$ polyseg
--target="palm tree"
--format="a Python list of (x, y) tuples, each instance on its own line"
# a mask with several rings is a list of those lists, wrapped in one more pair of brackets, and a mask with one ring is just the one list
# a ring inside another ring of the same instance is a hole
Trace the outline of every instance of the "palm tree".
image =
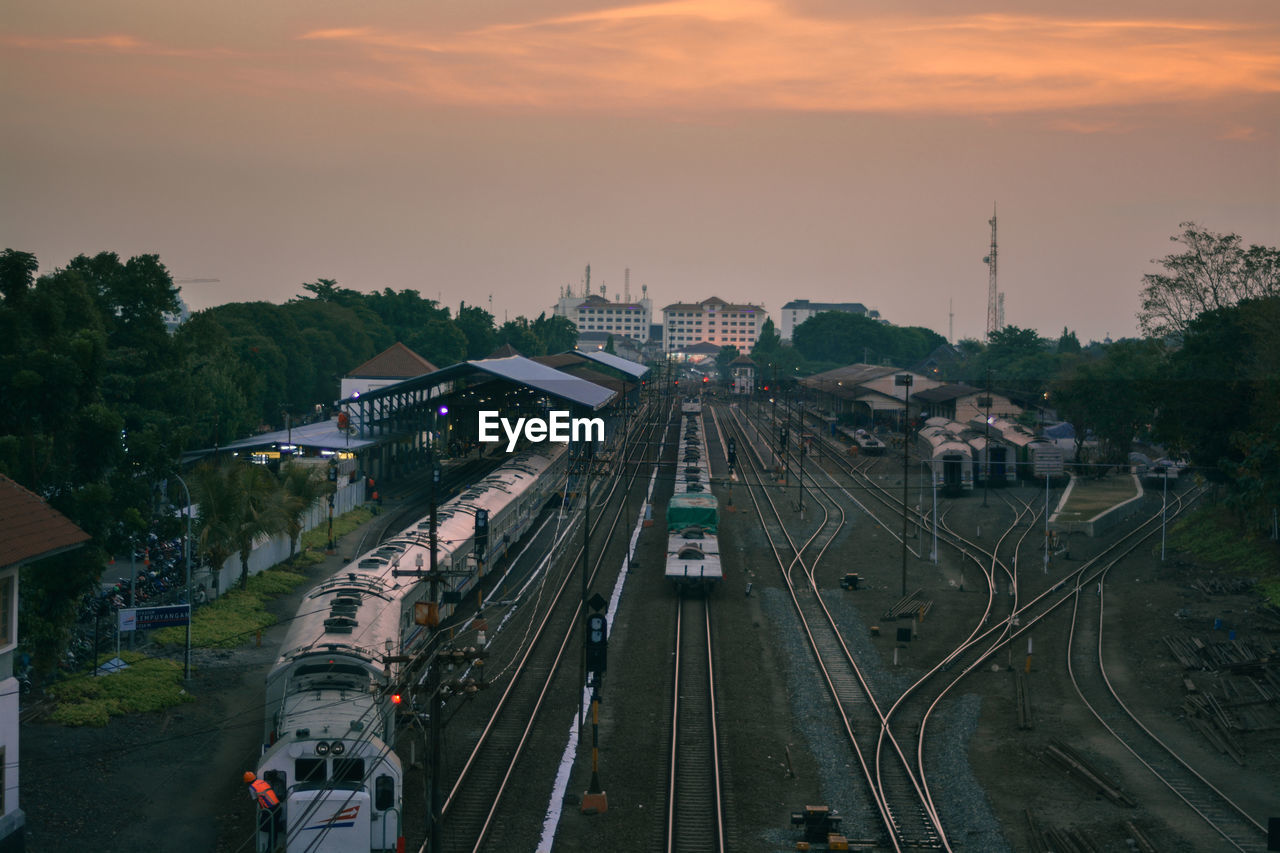
[(232, 469), (209, 464), (197, 467), (192, 482), (193, 497), (198, 506), (196, 547), (198, 552), (206, 556), (209, 564), (216, 575), (228, 558), (235, 553), (235, 530), (238, 524), (239, 489), (234, 477), (230, 475)]
[(265, 466), (240, 463), (232, 467), (234, 477), (240, 490), (239, 504), (234, 531), (234, 541), (241, 560), (241, 588), (247, 587), (248, 575), (248, 560), (255, 540), (260, 536), (273, 534), (284, 530), (283, 515), (280, 510), (279, 495), (282, 489), (279, 481)]
[(194, 484), (199, 506), (199, 526), (198, 545), (217, 571), (231, 555), (238, 553), (242, 562), (241, 586), (248, 586), (248, 559), (256, 538), (285, 530), (278, 499), (280, 483), (265, 467), (242, 462), (235, 462), (221, 467), (203, 466), (197, 470)]
[(281, 470), (281, 493), (280, 508), (284, 523), (284, 528), (290, 537), (290, 560), (294, 559), (298, 541), (303, 529), (304, 517), (317, 500), (334, 492), (334, 484), (330, 483), (321, 471), (315, 467), (291, 462)]

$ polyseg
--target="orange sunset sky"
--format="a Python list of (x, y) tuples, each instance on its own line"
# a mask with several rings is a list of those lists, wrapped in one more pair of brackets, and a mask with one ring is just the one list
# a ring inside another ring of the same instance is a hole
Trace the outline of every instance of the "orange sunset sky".
[(1273, 2), (860, 2), (856, 0), (696, 0), (627, 4), (594, 0), (179, 2), (10, 3), (0, 24), (0, 85), (5, 156), (0, 164), (0, 246), (35, 252), (47, 272), (82, 252), (158, 253), (176, 278), (217, 278), (182, 288), (191, 308), (247, 299), (286, 300), (320, 276), (357, 289), (414, 288), (449, 305), (492, 302), (496, 316), (537, 315), (592, 265), (592, 283), (620, 296), (627, 266), (634, 296), (645, 283), (656, 305), (714, 294), (776, 310), (789, 298), (863, 302), (891, 321), (948, 331), (948, 300), (954, 300), (955, 337), (980, 336), (985, 329), (987, 218), (1000, 205), (1000, 275), (1008, 322), (1055, 337), (1068, 325), (1084, 340), (1135, 334), (1140, 279), (1186, 220), (1274, 247), (1280, 240), (1280, 6)]

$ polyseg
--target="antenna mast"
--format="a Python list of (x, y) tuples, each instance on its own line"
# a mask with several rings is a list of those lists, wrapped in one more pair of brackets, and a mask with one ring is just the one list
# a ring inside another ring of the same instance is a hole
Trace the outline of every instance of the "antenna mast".
[(948, 344), (954, 344), (954, 320), (953, 299), (949, 298), (949, 315), (948, 338)]
[(989, 268), (988, 304), (986, 330), (988, 340), (992, 333), (1000, 328), (997, 282), (997, 221), (995, 205), (993, 203), (993, 215), (989, 222), (991, 229), (991, 240), (989, 254), (984, 260)]
[(587, 264), (585, 271), (585, 283), (584, 296), (590, 296), (590, 279), (591, 271), (590, 264)]
[(624, 297), (623, 301), (626, 303), (630, 303), (630, 287), (629, 282), (630, 276), (629, 267), (624, 268)]

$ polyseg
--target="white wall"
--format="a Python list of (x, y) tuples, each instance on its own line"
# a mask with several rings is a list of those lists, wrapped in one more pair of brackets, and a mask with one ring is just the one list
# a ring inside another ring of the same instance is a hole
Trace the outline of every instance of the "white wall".
[[(289, 558), (290, 540), (286, 533), (268, 538), (264, 537), (256, 541), (248, 562), (251, 576)], [(208, 596), (213, 597), (234, 587), (240, 579), (242, 567), (238, 553), (228, 559), (217, 573), (217, 584), (212, 584), (212, 571), (203, 571), (193, 575), (192, 582), (197, 591), (203, 586)], [(354, 482), (341, 485), (335, 495), (334, 513), (335, 518), (365, 502), (365, 484), (363, 479), (358, 479)], [(323, 498), (313, 505), (303, 525), (303, 532), (328, 524), (328, 509), (327, 498)], [(194, 600), (200, 600), (198, 591)]]

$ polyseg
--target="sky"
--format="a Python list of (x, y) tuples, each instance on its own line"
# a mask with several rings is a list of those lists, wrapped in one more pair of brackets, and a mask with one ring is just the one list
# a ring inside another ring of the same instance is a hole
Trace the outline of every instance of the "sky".
[(61, 0), (55, 3), (9, 3), (0, 23), (0, 246), (34, 253), (47, 273), (82, 253), (159, 254), (193, 310), (235, 300), (284, 302), (321, 277), (358, 290), (413, 289), (455, 310), (461, 301), (492, 309), (498, 320), (548, 311), (567, 284), (580, 290), (589, 263), (593, 291), (620, 298), (628, 268), (633, 299), (645, 284), (656, 306), (714, 296), (777, 310), (789, 299), (862, 302), (896, 324), (926, 326), (956, 339), (985, 335), (991, 215), (998, 213), (999, 275), (1007, 322), (1055, 338), (1068, 326), (1084, 341), (1136, 335), (1140, 285), (1186, 221), (1272, 247), (1280, 242), (1280, 6), (1272, 0), (1209, 3), (1168, 0), (978, 2), (974, 0), (677, 0), (632, 4), (594, 0), (283, 0), (194, 4), (172, 0)]

